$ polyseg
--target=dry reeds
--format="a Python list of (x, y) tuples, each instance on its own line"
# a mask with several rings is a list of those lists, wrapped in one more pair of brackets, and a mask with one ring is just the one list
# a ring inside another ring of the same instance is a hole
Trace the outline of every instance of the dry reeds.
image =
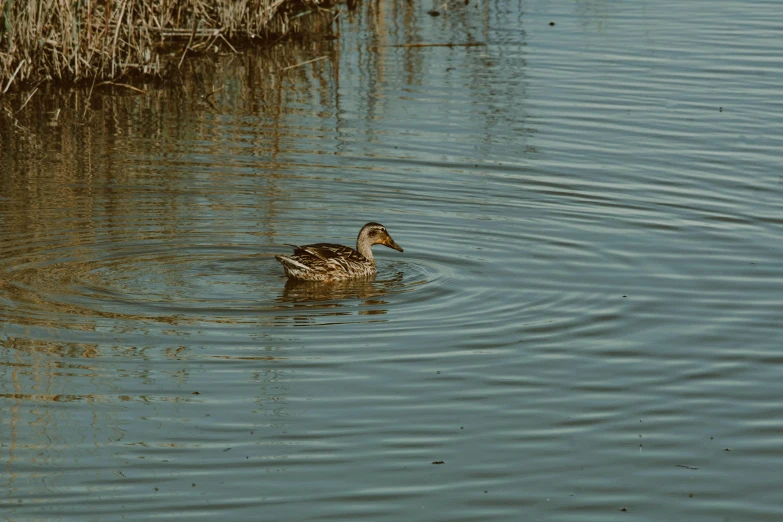
[(13, 84), (30, 83), (50, 79), (73, 82), (114, 80), (129, 73), (162, 76), (166, 67), (179, 67), (187, 50), (204, 50), (218, 47), (234, 49), (230, 41), (236, 39), (266, 39), (273, 35), (284, 35), (295, 29), (296, 14), (310, 8), (317, 9), (318, 0), (45, 0), (0, 0), (0, 93), (5, 93)]

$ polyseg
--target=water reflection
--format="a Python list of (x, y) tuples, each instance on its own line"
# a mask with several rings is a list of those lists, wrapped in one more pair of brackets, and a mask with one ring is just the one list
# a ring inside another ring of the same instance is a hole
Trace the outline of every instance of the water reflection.
[[(393, 293), (403, 292), (411, 288), (404, 285), (404, 272), (398, 271), (389, 276), (335, 282), (331, 283), (304, 281), (289, 279), (277, 299), (278, 304), (290, 306), (290, 314), (294, 325), (301, 326), (320, 324), (338, 324), (342, 321), (335, 321), (335, 317), (368, 316), (381, 316), (387, 314), (390, 303), (384, 298)], [(364, 322), (385, 322), (383, 318), (368, 319)], [(324, 322), (318, 318), (329, 318)]]
[(403, 272), (397, 272), (389, 276), (381, 278), (376, 277), (370, 278), (360, 278), (344, 281), (338, 281), (330, 283), (303, 281), (288, 279), (278, 300), (282, 302), (292, 302), (296, 303), (312, 301), (342, 300), (349, 299), (364, 299), (367, 304), (386, 304), (382, 301), (368, 301), (382, 297), (390, 291), (401, 286), (404, 276)]
[[(382, 264), (375, 279), (329, 284), (284, 282), (272, 255), (283, 231), (286, 241), (353, 236), (357, 215), (371, 214), (364, 220), (405, 221), (412, 209), (420, 222), (435, 222), (445, 214), (429, 212), (443, 197), (467, 212), (466, 173), (438, 181), (432, 176), (406, 177), (421, 166), (412, 162), (395, 166), (392, 158), (415, 156), (417, 147), (431, 147), (430, 168), (445, 170), (437, 161), (450, 141), (427, 141), (442, 120), (453, 127), (453, 106), (428, 103), (419, 127), (399, 133), (384, 127), (383, 117), (433, 78), (425, 76), (440, 59), (426, 51), (391, 47), (432, 33), (417, 26), (427, 19), (415, 4), (368, 2), (335, 23), (363, 25), (345, 29), (345, 40), (317, 39), (238, 55), (189, 61), (181, 84), (172, 91), (145, 85), (143, 97), (112, 88), (38, 94), (19, 112), (0, 111), (0, 208), (0, 362), (1, 439), (7, 441), (3, 486), (22, 516), (34, 514), (23, 502), (30, 498), (63, 519), (72, 508), (75, 520), (101, 515), (99, 505), (84, 501), (86, 489), (103, 501), (130, 506), (158, 489), (172, 491), (160, 507), (164, 515), (177, 511), (179, 501), (208, 513), (201, 499), (231, 503), (238, 490), (259, 480), (236, 480), (243, 473), (324, 469), (352, 459), (341, 441), (357, 440), (351, 417), (333, 410), (367, 393), (340, 387), (361, 374), (358, 352), (340, 353), (390, 335), (394, 312), (410, 311), (406, 298), (425, 315), (432, 299), (451, 282), (450, 271), (470, 265), (463, 254), (443, 249), (437, 256), (417, 259), (415, 238), (438, 245), (453, 226), (440, 222), (423, 231), (414, 225), (399, 228), (412, 238), (409, 257)], [(331, 394), (334, 399), (321, 406), (324, 417), (313, 425), (308, 401)], [(24, 93), (8, 95), (2, 102), (19, 108)], [(385, 324), (357, 336), (351, 331), (379, 321)], [(281, 72), (281, 68), (327, 56), (308, 65)], [(474, 41), (473, 32), (456, 36), (459, 41)], [(451, 58), (464, 57), (463, 50), (449, 51)], [(302, 488), (285, 485), (288, 495)], [(257, 489), (242, 496), (258, 499)], [(330, 426), (338, 418), (346, 427)]]

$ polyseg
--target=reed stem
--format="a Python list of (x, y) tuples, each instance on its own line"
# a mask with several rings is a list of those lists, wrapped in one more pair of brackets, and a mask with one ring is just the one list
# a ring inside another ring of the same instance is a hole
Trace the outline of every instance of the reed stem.
[[(245, 39), (261, 42), (272, 37), (278, 38), (295, 28), (296, 14), (322, 4), (322, 0), (256, 0), (252, 1), (202, 0), (176, 1), (140, 0), (0, 0), (0, 85), (5, 92), (13, 86), (32, 85), (46, 78), (69, 82), (112, 81), (127, 75), (137, 74), (162, 77), (172, 61), (175, 69), (181, 65), (187, 51), (217, 45), (236, 52), (234, 44)], [(170, 54), (171, 44), (178, 44), (176, 48), (185, 50), (174, 55)]]

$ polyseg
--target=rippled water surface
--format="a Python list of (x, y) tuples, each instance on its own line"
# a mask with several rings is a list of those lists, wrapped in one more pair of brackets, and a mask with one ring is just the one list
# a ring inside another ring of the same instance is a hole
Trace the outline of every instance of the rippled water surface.
[[(492, 0), (434, 6), (370, 1), (337, 16), (334, 37), (285, 43), (264, 51), (191, 62), (183, 85), (168, 90), (72, 92), (40, 92), (18, 113), (27, 93), (5, 96), (0, 127), (0, 513), (5, 519), (144, 520), (176, 516), (191, 520), (590, 520), (780, 520), (783, 516), (783, 356), (781, 342), (783, 315), (783, 118), (780, 4), (776, 2), (504, 2)], [(273, 256), (309, 242), (351, 243), (367, 221), (383, 222), (405, 253), (376, 246), (377, 279), (337, 285), (289, 284)]]

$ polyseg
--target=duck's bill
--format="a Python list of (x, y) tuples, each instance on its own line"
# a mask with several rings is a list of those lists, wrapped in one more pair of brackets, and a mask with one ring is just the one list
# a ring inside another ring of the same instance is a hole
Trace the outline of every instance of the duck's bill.
[(404, 252), (403, 248), (398, 245), (391, 237), (388, 237), (388, 241), (383, 244), (400, 252)]

